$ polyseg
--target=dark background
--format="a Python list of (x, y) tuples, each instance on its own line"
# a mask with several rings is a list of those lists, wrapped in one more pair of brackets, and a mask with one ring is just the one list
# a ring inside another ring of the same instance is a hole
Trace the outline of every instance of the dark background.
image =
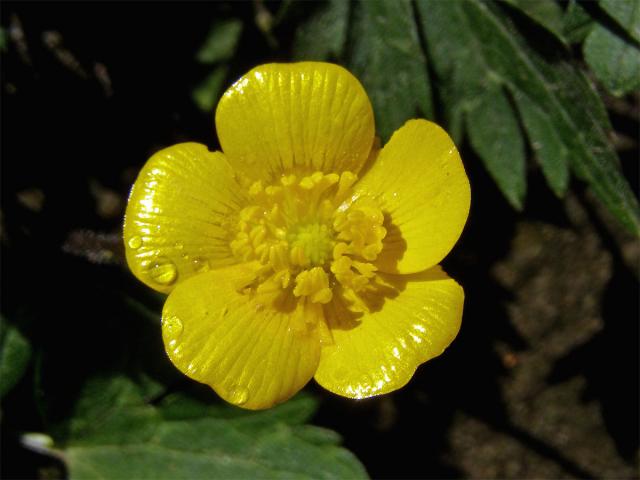
[[(173, 372), (161, 349), (159, 328), (132, 312), (131, 298), (159, 310), (162, 300), (140, 285), (122, 264), (120, 231), (126, 196), (138, 170), (155, 150), (188, 139), (217, 148), (212, 113), (201, 113), (191, 99), (191, 91), (210, 71), (193, 59), (215, 17), (233, 14), (253, 23), (253, 4), (76, 3), (50, 4), (4, 2), (1, 26), (20, 25), (25, 38), (10, 40), (2, 58), (2, 232), (2, 312), (33, 340), (36, 352), (28, 374), (2, 402), (2, 470), (3, 478), (65, 475), (62, 464), (19, 447), (17, 438), (24, 431), (44, 431), (70, 411), (77, 391), (89, 374), (114, 369), (135, 373), (141, 368), (168, 379), (171, 389), (183, 388), (186, 381)], [(421, 367), (408, 386), (393, 394), (359, 402), (338, 398), (312, 384), (307, 388), (322, 399), (314, 423), (337, 430), (374, 478), (506, 477), (511, 478), (638, 478), (638, 242), (619, 228), (578, 183), (564, 201), (555, 198), (535, 171), (531, 175), (525, 212), (514, 213), (466, 145), (460, 146), (473, 190), (471, 217), (461, 240), (443, 266), (464, 286), (467, 297), (461, 334), (443, 356)], [(292, 31), (279, 30), (279, 47), (271, 48), (257, 28), (246, 30), (226, 84), (256, 64), (288, 59)], [(622, 166), (637, 194), (638, 180), (638, 95), (608, 102), (615, 129), (632, 140), (620, 151)]]

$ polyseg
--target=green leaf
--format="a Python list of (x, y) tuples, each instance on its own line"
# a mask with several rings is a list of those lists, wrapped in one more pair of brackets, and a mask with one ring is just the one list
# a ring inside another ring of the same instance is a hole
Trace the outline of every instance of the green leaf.
[(526, 190), (526, 179), (524, 142), (518, 124), (517, 116), (504, 92), (498, 87), (488, 89), (479, 96), (469, 109), (467, 115), (467, 129), (472, 146), (482, 159), (487, 169), (514, 208), (521, 210)]
[(234, 54), (241, 34), (243, 25), (241, 20), (235, 19), (228, 19), (222, 21), (216, 22), (211, 28), (204, 43), (198, 51), (196, 55), (197, 61), (204, 64), (212, 64), (230, 59)]
[(565, 194), (569, 181), (568, 151), (553, 126), (549, 123), (546, 113), (534, 102), (524, 95), (517, 93), (514, 97), (533, 150), (550, 187), (557, 196), (561, 197)]
[(346, 40), (349, 10), (349, 0), (327, 0), (319, 5), (317, 11), (297, 27), (293, 47), (293, 58), (297, 60), (326, 60), (332, 58), (336, 59), (341, 57)]
[(353, 30), (353, 52), (349, 67), (362, 82), (373, 104), (378, 134), (385, 141), (409, 119), (419, 117), (433, 118), (433, 110), (430, 86), (425, 57), (421, 47), (410, 0), (385, 1), (381, 0), (365, 0), (357, 4)]
[(228, 66), (220, 63), (230, 59), (234, 55), (242, 32), (243, 24), (241, 20), (235, 19), (229, 19), (217, 22), (212, 26), (205, 42), (196, 54), (196, 58), (198, 62), (209, 65), (218, 64), (208, 76), (197, 86), (192, 91), (192, 98), (198, 107), (205, 112), (211, 112), (215, 106), (221, 94), (228, 71)]
[(613, 96), (622, 96), (640, 87), (640, 48), (619, 36), (602, 25), (598, 24), (593, 29), (584, 42), (583, 49), (585, 59), (598, 79)]
[(601, 8), (621, 26), (636, 42), (640, 42), (640, 0), (600, 0), (599, 4)]
[(505, 2), (521, 11), (536, 23), (544, 28), (555, 36), (556, 38), (564, 43), (565, 39), (563, 33), (563, 17), (564, 13), (558, 3), (554, 0), (505, 0)]
[[(437, 0), (422, 0), (417, 3), (419, 9), (431, 59), (442, 89), (450, 91), (445, 98), (457, 98), (458, 109), (467, 110), (479, 93), (487, 88), (487, 81), (503, 85), (515, 99), (521, 99), (517, 104), (523, 122), (533, 149), (550, 141), (544, 130), (532, 125), (530, 111), (520, 109), (529, 101), (546, 114), (546, 120), (567, 152), (567, 158), (574, 173), (588, 184), (603, 203), (630, 231), (640, 234), (640, 210), (637, 200), (620, 171), (618, 158), (609, 140), (611, 127), (601, 101), (581, 72), (563, 57), (564, 53), (556, 50), (543, 55), (529, 46), (502, 11), (489, 3), (471, 1), (441, 2)], [(549, 183), (555, 188), (563, 182), (562, 178), (553, 178)], [(554, 175), (554, 170), (546, 168), (545, 174)], [(555, 172), (563, 172), (564, 168), (560, 165)], [(556, 160), (562, 162), (562, 156)]]
[(222, 65), (215, 68), (212, 73), (205, 78), (198, 86), (193, 89), (192, 94), (192, 99), (201, 110), (208, 113), (212, 112), (216, 104), (222, 93), (223, 86), (228, 73), (228, 68), (226, 65)]
[(32, 351), (31, 346), (27, 338), (14, 326), (7, 322), (4, 316), (0, 316), (0, 397), (2, 397), (12, 389), (22, 377), (28, 366)]
[(54, 425), (52, 433), (55, 439), (62, 444), (79, 446), (86, 445), (124, 443), (141, 439), (148, 439), (154, 434), (158, 415), (154, 407), (144, 403), (140, 387), (124, 376), (104, 376), (90, 379), (84, 386), (80, 393), (71, 418), (67, 421)]
[(275, 421), (280, 421), (290, 424), (303, 424), (311, 418), (317, 409), (317, 403), (315, 399), (302, 391), (291, 401), (286, 402), (273, 409), (268, 410), (269, 415), (248, 415), (247, 411), (237, 408), (232, 408), (225, 404), (206, 404), (193, 397), (180, 393), (168, 395), (160, 406), (160, 413), (166, 420), (183, 420), (202, 417), (233, 418), (240, 418), (244, 421), (262, 423), (271, 423)]
[(575, 44), (583, 42), (593, 26), (593, 20), (586, 10), (581, 6), (578, 0), (569, 0), (569, 1), (563, 20), (563, 27), (562, 29), (564, 38), (571, 44)]
[(270, 410), (254, 412), (242, 410), (228, 405), (206, 404), (180, 394), (169, 395), (156, 407), (144, 403), (135, 384), (124, 377), (93, 379), (82, 392), (72, 420), (59, 447), (68, 467), (69, 478), (106, 479), (136, 478), (141, 479), (164, 479), (187, 478), (191, 479), (266, 478), (366, 478), (366, 471), (353, 455), (339, 446), (340, 439), (335, 432), (302, 424), (315, 411), (315, 401), (306, 395), (300, 395), (286, 403)]

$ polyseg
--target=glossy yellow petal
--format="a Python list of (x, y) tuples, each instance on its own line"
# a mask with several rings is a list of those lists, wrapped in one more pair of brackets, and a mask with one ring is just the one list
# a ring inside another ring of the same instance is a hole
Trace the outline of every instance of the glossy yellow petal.
[(352, 398), (362, 398), (390, 392), (402, 387), (410, 380), (418, 365), (441, 354), (458, 333), (463, 309), (464, 293), (461, 287), (437, 266), (427, 271), (411, 275), (382, 275), (381, 279), (385, 285), (379, 288), (386, 298), (371, 303), (372, 310), (359, 318), (349, 312), (336, 301), (326, 307), (334, 344), (323, 347), (319, 366), (314, 378), (321, 386), (337, 394)]
[(151, 157), (141, 171), (131, 191), (125, 216), (124, 235), (127, 261), (132, 272), (142, 281), (156, 290), (167, 293), (179, 282), (198, 273), (235, 262), (231, 253), (228, 222), (232, 222), (235, 214), (243, 207), (245, 200), (235, 180), (231, 168), (221, 152), (210, 153), (205, 146), (193, 143), (183, 143), (161, 150)]
[(219, 102), (216, 113), (216, 129), (223, 150), (234, 167), (255, 179), (271, 179), (285, 173), (309, 174), (318, 171), (339, 173), (346, 170), (357, 173), (367, 158), (374, 139), (374, 122), (371, 104), (363, 88), (357, 79), (342, 67), (327, 63), (303, 62), (290, 64), (267, 64), (254, 68), (228, 89)]
[(412, 273), (421, 271), (439, 263), (448, 253), (460, 236), (468, 215), (470, 204), (470, 186), (459, 154), (449, 135), (434, 123), (424, 120), (411, 120), (398, 130), (384, 147), (370, 169), (356, 186), (356, 192), (360, 195), (369, 195), (377, 198), (385, 214), (385, 226), (387, 234), (383, 242), (383, 249), (376, 263), (380, 270), (389, 273)]
[(243, 264), (197, 275), (182, 283), (170, 294), (163, 310), (163, 336), (166, 350), (172, 362), (184, 373), (195, 380), (209, 385), (225, 400), (248, 409), (267, 408), (286, 400), (302, 388), (311, 378), (317, 367), (320, 353), (320, 342), (317, 329), (322, 320), (322, 307), (311, 303), (307, 309), (291, 295), (279, 301), (277, 310), (273, 305), (272, 292), (241, 294), (237, 290), (251, 278), (251, 270)]

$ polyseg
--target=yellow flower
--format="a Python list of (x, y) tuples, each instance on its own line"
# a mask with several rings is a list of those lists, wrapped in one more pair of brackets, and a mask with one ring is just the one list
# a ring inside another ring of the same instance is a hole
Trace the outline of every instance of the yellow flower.
[(409, 120), (381, 150), (374, 140), (374, 120), (370, 102), (359, 81), (343, 68), (329, 63), (306, 63), (261, 65), (240, 78), (223, 96), (217, 108), (215, 121), (222, 152), (211, 152), (203, 145), (192, 143), (177, 144), (153, 155), (139, 174), (130, 195), (124, 227), (127, 261), (133, 273), (145, 284), (169, 295), (162, 313), (163, 340), (170, 359), (186, 375), (213, 388), (225, 400), (248, 409), (267, 408), (290, 398), (313, 377), (322, 387), (345, 397), (362, 398), (394, 391), (409, 382), (418, 365), (442, 353), (459, 331), (464, 297), (463, 289), (437, 266), (455, 244), (467, 219), (471, 192), (460, 157), (450, 138), (439, 126), (425, 120)]

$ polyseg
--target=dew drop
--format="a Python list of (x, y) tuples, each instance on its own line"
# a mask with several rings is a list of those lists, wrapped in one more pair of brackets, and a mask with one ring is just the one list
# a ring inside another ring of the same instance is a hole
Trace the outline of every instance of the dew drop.
[(249, 396), (249, 392), (247, 388), (237, 385), (229, 390), (229, 401), (236, 405), (244, 405), (247, 401)]
[(141, 247), (142, 245), (142, 238), (139, 236), (132, 236), (128, 241), (128, 246), (133, 249), (137, 249)]
[(173, 355), (175, 359), (181, 359), (182, 357), (182, 349), (181, 345), (179, 345), (173, 349)]
[(189, 364), (187, 368), (187, 374), (189, 375), (193, 375), (197, 373), (198, 371), (198, 369), (194, 363), (193, 362)]
[(192, 264), (195, 272), (199, 273), (203, 273), (208, 271), (210, 268), (209, 262), (204, 258), (200, 257), (196, 257), (192, 260)]
[(167, 336), (172, 339), (176, 339), (182, 334), (183, 330), (183, 323), (177, 316), (171, 316), (163, 320), (163, 326)]
[(175, 243), (174, 247), (179, 250), (182, 250), (184, 248), (184, 244), (180, 243), (182, 242), (178, 242), (176, 243)]
[(149, 273), (153, 281), (162, 285), (171, 285), (176, 281), (178, 274), (177, 268), (173, 262), (165, 258), (159, 258), (150, 267)]

